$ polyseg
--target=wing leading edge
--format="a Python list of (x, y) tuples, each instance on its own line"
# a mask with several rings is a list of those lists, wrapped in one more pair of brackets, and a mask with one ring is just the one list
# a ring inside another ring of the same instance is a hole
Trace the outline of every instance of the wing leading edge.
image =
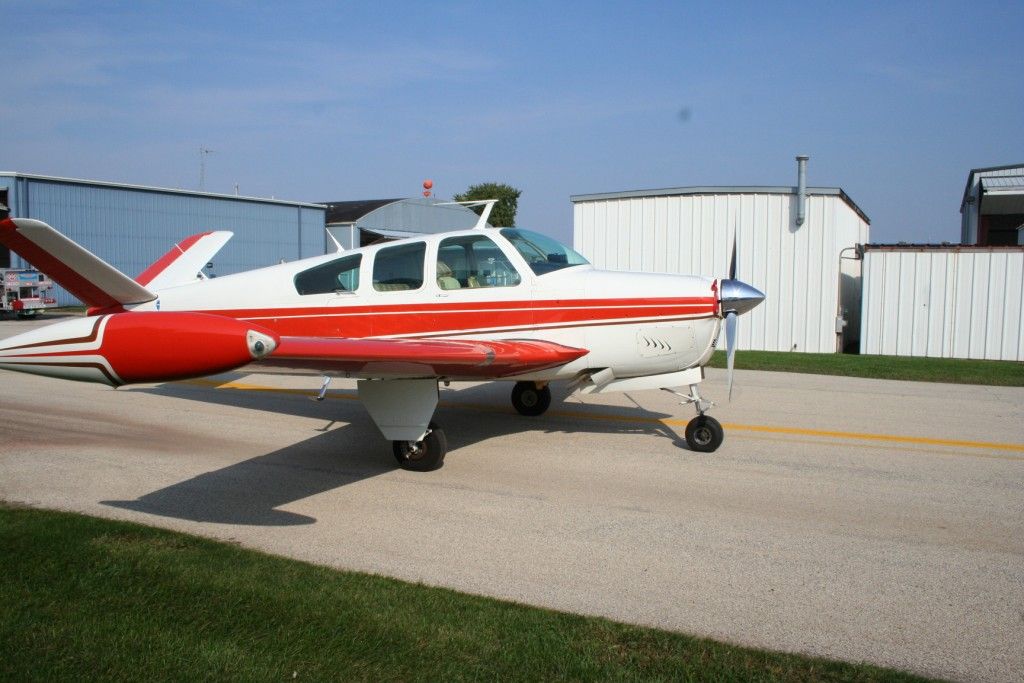
[(587, 350), (539, 340), (512, 340), (492, 341), (440, 339), (374, 339), (281, 337), (277, 349), (261, 362), (273, 366), (296, 369), (311, 369), (326, 373), (342, 372), (365, 377), (444, 377), (475, 379), (507, 377), (556, 367), (570, 362), (587, 354)]

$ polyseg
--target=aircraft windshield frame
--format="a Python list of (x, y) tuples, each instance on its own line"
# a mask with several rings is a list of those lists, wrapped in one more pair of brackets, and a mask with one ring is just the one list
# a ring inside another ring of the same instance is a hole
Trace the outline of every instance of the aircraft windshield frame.
[(499, 233), (513, 246), (526, 262), (534, 273), (539, 276), (564, 269), (582, 265), (589, 265), (588, 261), (581, 255), (571, 248), (547, 236), (532, 231), (515, 228), (502, 228)]

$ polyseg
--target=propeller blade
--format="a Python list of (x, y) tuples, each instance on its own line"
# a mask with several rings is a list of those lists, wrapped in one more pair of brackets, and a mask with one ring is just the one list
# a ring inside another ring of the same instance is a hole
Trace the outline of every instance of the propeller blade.
[(727, 380), (729, 401), (731, 401), (733, 384), (733, 376), (736, 345), (737, 315), (736, 311), (729, 311), (726, 315), (725, 321), (726, 329), (727, 353)]
[(729, 279), (732, 280), (736, 279), (737, 263), (737, 234), (734, 228), (734, 235), (732, 249), (729, 266)]

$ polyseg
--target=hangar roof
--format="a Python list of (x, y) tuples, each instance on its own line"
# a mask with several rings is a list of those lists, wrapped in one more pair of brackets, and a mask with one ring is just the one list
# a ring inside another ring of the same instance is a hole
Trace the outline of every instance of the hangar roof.
[(433, 199), (419, 198), (365, 200), (324, 202), (327, 207), (326, 224), (332, 226), (351, 224), (363, 230), (369, 230), (388, 237), (405, 237), (457, 229), (473, 228), (479, 219), (478, 214), (465, 206), (450, 202), (440, 202)]
[(135, 190), (154, 193), (201, 197), (294, 206), (323, 209), (323, 205), (304, 202), (292, 201), (269, 198), (246, 196), (180, 189), (91, 180), (32, 174), (28, 173), (0, 171), (0, 177), (6, 177), (19, 178), (42, 182), (70, 185), (79, 185), (104, 188), (113, 188), (125, 190)]
[[(792, 186), (693, 186), (691, 187), (682, 187), (589, 194), (573, 195), (569, 199), (574, 203), (591, 201), (651, 197), (686, 195), (741, 194), (780, 194), (791, 195), (796, 193), (797, 188)], [(841, 188), (821, 187), (806, 187), (807, 195), (837, 196), (847, 204), (866, 222), (870, 224), (870, 219), (863, 211)]]
[(969, 173), (959, 212), (964, 213), (966, 205), (971, 202), (980, 200), (975, 189), (980, 185), (983, 192), (989, 194), (1024, 194), (1024, 164), (1013, 164), (1011, 165), (972, 169)]
[(383, 199), (325, 202), (327, 207), (326, 220), (327, 224), (344, 223), (353, 223), (374, 210), (395, 202), (401, 201), (401, 197), (391, 199)]

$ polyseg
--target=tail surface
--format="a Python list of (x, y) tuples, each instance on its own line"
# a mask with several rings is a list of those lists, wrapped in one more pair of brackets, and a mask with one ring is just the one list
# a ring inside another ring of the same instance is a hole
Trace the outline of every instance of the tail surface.
[(151, 291), (45, 223), (34, 219), (16, 218), (0, 221), (0, 243), (26, 260), (88, 306), (101, 309), (144, 303), (158, 298)]
[(217, 231), (196, 234), (186, 238), (177, 244), (135, 279), (141, 285), (155, 291), (192, 283), (201, 278), (199, 274), (205, 266), (233, 235), (231, 231)]

